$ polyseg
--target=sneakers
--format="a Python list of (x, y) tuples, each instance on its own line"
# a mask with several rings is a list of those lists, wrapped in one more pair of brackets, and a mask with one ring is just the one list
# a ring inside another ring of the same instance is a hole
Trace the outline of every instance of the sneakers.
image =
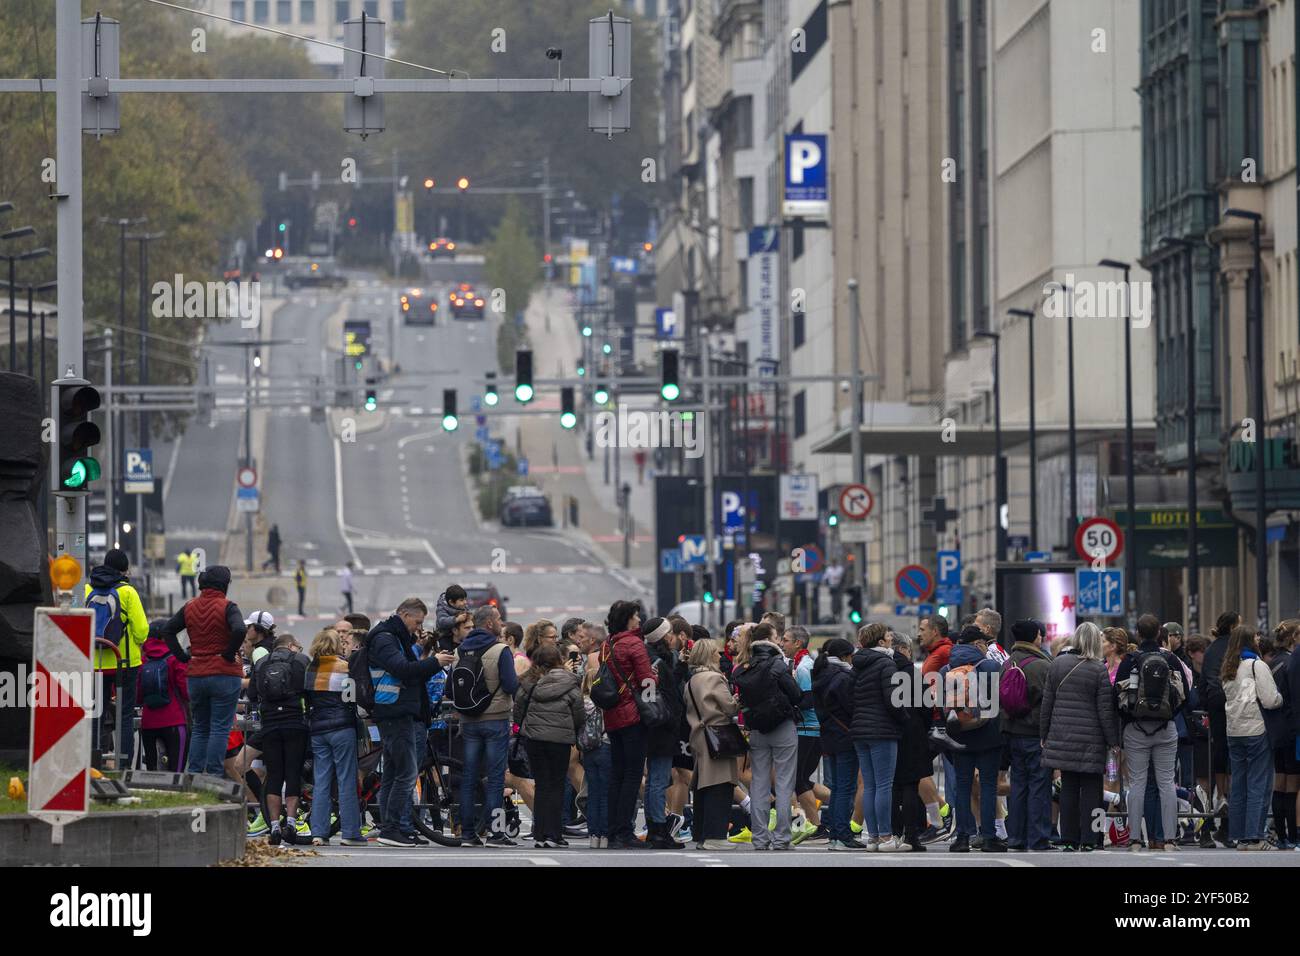
[(484, 841), (484, 846), (494, 848), (517, 848), (520, 844), (505, 834), (496, 834)]
[(1006, 842), (1000, 838), (995, 836), (984, 840), (980, 848), (982, 852), (989, 853), (1004, 853), (1008, 851), (1008, 847)]
[(587, 826), (584, 824), (573, 823), (563, 827), (564, 836), (569, 836), (581, 839), (589, 836)]
[(792, 839), (792, 844), (797, 846), (801, 844), (810, 837), (824, 828), (808, 824), (794, 832)]
[(320, 837), (312, 837), (310, 846), (328, 846), (330, 841), (326, 838)]
[(678, 837), (682, 830), (685, 822), (683, 814), (669, 813), (666, 816), (666, 821), (668, 828), (669, 835), (674, 838)]
[(341, 845), (345, 847), (368, 847), (369, 843), (364, 837), (356, 838), (348, 838), (344, 837), (341, 842)]
[(866, 845), (856, 839), (850, 839), (848, 840), (830, 840), (828, 844), (828, 850), (835, 851), (862, 851), (867, 849)]
[(824, 824), (806, 827), (801, 831), (804, 835), (801, 841), (798, 837), (792, 841), (795, 845), (807, 844), (808, 845), (824, 845), (829, 842), (830, 836), (830, 830)]
[(1272, 851), (1277, 849), (1274, 845), (1264, 840), (1257, 841), (1238, 841), (1235, 847), (1239, 850), (1248, 851)]
[(950, 753), (962, 752), (967, 749), (965, 745), (956, 741), (950, 736), (946, 727), (937, 726), (931, 728), (928, 733), (929, 742), (940, 749)]
[(282, 834), (280, 826), (276, 825), (269, 830), (267, 842), (271, 846), (278, 846), (281, 844)]
[(461, 847), (481, 848), (485, 845), (483, 839), (476, 834), (469, 834), (471, 835), (461, 837)]
[[(753, 838), (752, 833), (747, 826), (736, 833), (728, 836), (727, 841), (734, 844), (747, 843), (752, 843)], [(711, 841), (705, 840), (706, 844)]]
[(946, 836), (945, 832), (933, 826), (927, 826), (924, 830), (920, 831), (917, 838), (919, 843), (926, 845), (941, 841)]
[(270, 828), (261, 812), (258, 812), (257, 816), (248, 824), (247, 837), (255, 837), (267, 834)]
[(911, 851), (911, 846), (897, 838), (892, 836), (879, 842), (876, 848), (877, 852), (886, 853), (907, 852)]
[(378, 839), (379, 844), (385, 846), (399, 848), (413, 848), (418, 845), (412, 836), (399, 833), (381, 833)]
[(864, 841), (859, 841), (863, 843), (863, 849), (868, 852), (874, 852), (878, 851), (880, 843), (880, 838), (871, 836), (868, 836)]
[(602, 838), (598, 836), (589, 836), (589, 849), (601, 849)]
[(736, 844), (727, 840), (707, 839), (697, 845), (697, 849), (711, 852), (720, 851), (733, 850), (737, 848)]
[(971, 851), (971, 846), (970, 837), (960, 834), (949, 844), (948, 851), (956, 853), (967, 853)]
[(559, 844), (547, 839), (540, 839), (538, 840), (534, 840), (534, 849), (554, 849), (559, 848)]

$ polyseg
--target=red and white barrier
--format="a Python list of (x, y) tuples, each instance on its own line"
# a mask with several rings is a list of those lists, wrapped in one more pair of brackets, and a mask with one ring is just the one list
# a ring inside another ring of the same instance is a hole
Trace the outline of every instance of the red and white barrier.
[(95, 677), (92, 661), (94, 611), (84, 608), (36, 608), (33, 649), (33, 685), (30, 698), (31, 724), (28, 791), (28, 812), (53, 824), (53, 843), (62, 843), (62, 827), (86, 815), (89, 805), (89, 778), (95, 695)]

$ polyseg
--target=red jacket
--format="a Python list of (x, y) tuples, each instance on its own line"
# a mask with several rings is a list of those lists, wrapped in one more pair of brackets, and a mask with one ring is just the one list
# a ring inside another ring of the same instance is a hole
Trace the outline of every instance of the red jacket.
[(640, 628), (613, 635), (610, 639), (611, 671), (620, 682), (621, 698), (617, 706), (605, 712), (604, 719), (606, 731), (618, 730), (640, 723), (639, 711), (633, 694), (646, 686), (645, 681), (657, 683), (656, 671), (651, 667)]
[[(162, 708), (154, 708), (141, 705), (141, 730), (148, 730), (187, 725), (184, 703), (188, 701), (187, 666), (176, 657), (160, 637), (149, 637), (143, 646), (143, 659), (147, 662), (172, 655), (167, 659), (170, 702)], [(143, 702), (143, 695), (138, 675), (136, 700)]]
[(922, 676), (937, 671), (949, 664), (950, 655), (953, 645), (951, 639), (944, 637), (930, 650), (922, 666)]

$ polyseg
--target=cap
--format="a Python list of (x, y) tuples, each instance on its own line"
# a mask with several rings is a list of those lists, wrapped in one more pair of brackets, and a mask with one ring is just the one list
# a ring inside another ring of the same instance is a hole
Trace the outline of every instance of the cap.
[(272, 630), (275, 625), (273, 616), (268, 611), (257, 611), (244, 620), (245, 626), (256, 626), (268, 632)]

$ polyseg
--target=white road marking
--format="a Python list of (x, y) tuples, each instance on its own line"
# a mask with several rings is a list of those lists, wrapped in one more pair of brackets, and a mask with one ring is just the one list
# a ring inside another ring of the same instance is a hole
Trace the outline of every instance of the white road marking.
[(536, 865), (547, 866), (559, 866), (560, 864), (558, 860), (550, 857), (526, 857), (530, 862)]
[(1035, 868), (1037, 865), (1029, 861), (1016, 859), (1006, 859), (1000, 858), (995, 861), (1008, 867)]
[(334, 457), (334, 471), (336, 506), (336, 521), (338, 532), (348, 550), (353, 562), (359, 568), (363, 566), (352, 543), (347, 534), (344, 518), (343, 488), (341, 462), (341, 442), (336, 436), (333, 441)]

